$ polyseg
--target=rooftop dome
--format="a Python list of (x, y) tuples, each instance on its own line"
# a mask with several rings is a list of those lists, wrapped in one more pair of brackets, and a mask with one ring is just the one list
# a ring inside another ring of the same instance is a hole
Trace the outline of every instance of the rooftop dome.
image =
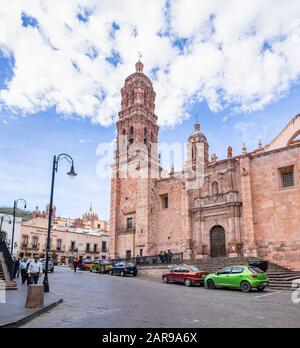
[(92, 210), (92, 205), (91, 203), (89, 211), (86, 212), (83, 217), (84, 220), (89, 221), (98, 220), (98, 216), (97, 213)]

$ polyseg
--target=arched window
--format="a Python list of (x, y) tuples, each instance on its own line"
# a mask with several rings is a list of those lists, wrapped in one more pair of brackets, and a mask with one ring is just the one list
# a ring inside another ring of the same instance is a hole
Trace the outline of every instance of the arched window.
[(147, 128), (144, 128), (144, 144), (147, 144)]
[(212, 183), (212, 193), (213, 195), (217, 195), (219, 193), (219, 189), (218, 184), (216, 181)]
[(134, 129), (132, 125), (129, 130), (129, 144), (133, 144), (134, 136)]

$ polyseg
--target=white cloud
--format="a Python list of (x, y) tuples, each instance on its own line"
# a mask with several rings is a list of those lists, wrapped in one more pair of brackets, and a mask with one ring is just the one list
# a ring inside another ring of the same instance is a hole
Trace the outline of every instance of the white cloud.
[[(59, 113), (90, 117), (92, 121), (104, 125), (110, 125), (120, 109), (120, 89), (127, 75), (133, 72), (138, 50), (142, 52), (147, 75), (155, 68), (159, 69), (154, 84), (157, 94), (157, 111), (160, 125), (172, 126), (188, 117), (188, 110), (192, 103), (204, 100), (214, 112), (228, 107), (238, 111), (249, 112), (260, 109), (286, 94), (291, 86), (300, 77), (300, 1), (290, 0), (282, 6), (282, 0), (226, 0), (175, 0), (168, 2), (161, 0), (152, 1), (140, 0), (102, 0), (46, 1), (28, 0), (24, 2), (16, 0), (0, 0), (0, 48), (5, 55), (13, 57), (14, 65), (12, 78), (0, 92), (0, 104), (16, 112), (30, 114), (55, 106)], [(22, 14), (29, 15), (37, 21), (38, 27), (22, 25)], [(106, 60), (116, 51), (122, 62), (115, 67)], [(77, 17), (79, 13), (85, 21), (80, 21)], [(113, 22), (117, 30), (113, 31)]]

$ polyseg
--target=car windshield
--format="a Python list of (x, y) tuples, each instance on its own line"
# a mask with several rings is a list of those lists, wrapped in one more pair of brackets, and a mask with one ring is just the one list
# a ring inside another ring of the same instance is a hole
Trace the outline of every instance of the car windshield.
[(195, 266), (192, 266), (191, 268), (192, 272), (200, 272), (199, 268)]
[(262, 270), (256, 267), (249, 267), (249, 269), (252, 273), (256, 274), (254, 273), (259, 274), (264, 273)]
[(126, 267), (135, 267), (133, 263), (126, 263)]

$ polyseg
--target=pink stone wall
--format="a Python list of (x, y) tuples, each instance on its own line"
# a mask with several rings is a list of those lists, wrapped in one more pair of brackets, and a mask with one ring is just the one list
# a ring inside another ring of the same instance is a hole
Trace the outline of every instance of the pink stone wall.
[[(258, 256), (263, 257), (274, 262), (293, 269), (300, 269), (300, 164), (300, 145), (287, 148), (256, 157), (252, 159), (251, 164), (252, 199), (253, 209), (253, 218), (256, 244), (258, 249)], [(294, 174), (295, 186), (290, 188), (282, 189), (280, 185), (280, 174), (278, 168), (294, 165)]]

